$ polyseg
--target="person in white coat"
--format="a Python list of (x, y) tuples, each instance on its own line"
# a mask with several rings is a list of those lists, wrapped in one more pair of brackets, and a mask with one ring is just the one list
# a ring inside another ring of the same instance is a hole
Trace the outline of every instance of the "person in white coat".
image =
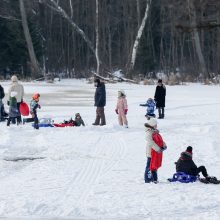
[[(23, 101), (24, 91), (24, 87), (19, 82), (18, 84), (18, 79), (16, 75), (13, 75), (11, 78), (12, 83), (10, 87), (9, 86), (8, 95), (8, 104), (9, 106), (9, 102), (11, 95), (12, 92), (16, 92), (16, 96), (18, 112), (19, 116), (17, 118), (17, 124), (20, 124), (21, 122), (21, 116), (20, 112), (19, 108), (20, 110), (20, 105)], [(15, 123), (15, 121), (12, 121), (12, 123)]]

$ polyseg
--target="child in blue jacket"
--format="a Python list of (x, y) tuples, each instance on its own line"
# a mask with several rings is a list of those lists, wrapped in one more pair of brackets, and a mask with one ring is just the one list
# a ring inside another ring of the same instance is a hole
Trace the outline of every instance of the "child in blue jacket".
[(155, 118), (156, 115), (154, 113), (156, 106), (156, 105), (155, 101), (151, 98), (149, 98), (145, 104), (140, 104), (140, 106), (146, 106), (147, 108), (146, 112), (147, 111), (145, 116), (148, 118), (152, 118), (151, 117)]

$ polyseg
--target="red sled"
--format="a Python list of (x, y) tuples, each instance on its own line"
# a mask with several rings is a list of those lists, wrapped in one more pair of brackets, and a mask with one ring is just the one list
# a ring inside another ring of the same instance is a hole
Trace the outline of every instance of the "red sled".
[(72, 123), (64, 123), (56, 124), (56, 123), (52, 125), (55, 127), (72, 127), (75, 125)]
[(29, 109), (28, 105), (24, 102), (23, 101), (20, 105), (20, 108), (19, 109), (22, 116), (28, 116), (29, 114)]

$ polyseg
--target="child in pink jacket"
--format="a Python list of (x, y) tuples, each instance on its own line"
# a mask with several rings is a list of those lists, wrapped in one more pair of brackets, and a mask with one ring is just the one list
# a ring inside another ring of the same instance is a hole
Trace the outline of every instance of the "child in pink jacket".
[(125, 92), (123, 90), (119, 90), (121, 91), (118, 91), (118, 98), (116, 107), (115, 111), (117, 115), (118, 113), (118, 120), (120, 125), (126, 127), (124, 128), (128, 128), (128, 122), (126, 116), (128, 109), (126, 97)]

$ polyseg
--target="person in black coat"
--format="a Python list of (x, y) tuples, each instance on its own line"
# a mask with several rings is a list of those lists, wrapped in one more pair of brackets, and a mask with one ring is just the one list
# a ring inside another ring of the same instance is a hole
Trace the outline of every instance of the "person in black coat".
[(166, 89), (165, 85), (163, 84), (161, 79), (158, 80), (158, 85), (157, 85), (154, 97), (155, 103), (156, 101), (156, 106), (158, 109), (159, 117), (157, 118), (161, 119), (164, 118), (165, 115), (164, 114), (165, 103)]
[(3, 109), (3, 104), (2, 100), (5, 96), (4, 89), (0, 84), (0, 121), (3, 121), (4, 120)]
[(206, 179), (208, 176), (207, 171), (205, 167), (206, 166), (203, 166), (197, 167), (193, 160), (192, 159), (192, 152), (193, 148), (190, 146), (188, 146), (185, 152), (182, 152), (180, 157), (176, 163), (176, 172), (183, 172), (190, 175), (197, 176), (201, 171), (203, 175)]
[(105, 84), (98, 79), (95, 79), (94, 82), (94, 84), (96, 88), (95, 95), (94, 100), (95, 98), (95, 104), (93, 104), (97, 107), (96, 110), (96, 118), (94, 123), (92, 124), (95, 125), (102, 125), (100, 126), (106, 125), (105, 113), (104, 112), (104, 107), (106, 104), (106, 95)]

